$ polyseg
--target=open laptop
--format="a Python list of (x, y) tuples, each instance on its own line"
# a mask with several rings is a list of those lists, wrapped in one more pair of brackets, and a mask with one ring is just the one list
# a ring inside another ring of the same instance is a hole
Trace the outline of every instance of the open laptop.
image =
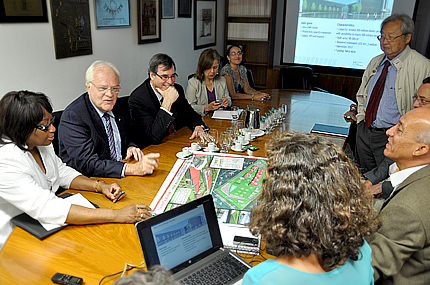
[[(185, 284), (240, 284), (244, 274), (251, 266), (234, 253), (224, 248), (216, 215), (212, 194), (200, 198), (143, 221), (136, 223), (136, 227), (146, 263), (147, 268), (157, 265), (161, 265), (171, 270), (175, 279)], [(194, 278), (203, 278), (207, 275), (209, 279), (207, 283), (203, 280), (198, 280)], [(223, 272), (217, 266), (225, 267), (228, 272)], [(239, 273), (232, 274), (236, 268)], [(221, 278), (217, 282), (216, 278)]]

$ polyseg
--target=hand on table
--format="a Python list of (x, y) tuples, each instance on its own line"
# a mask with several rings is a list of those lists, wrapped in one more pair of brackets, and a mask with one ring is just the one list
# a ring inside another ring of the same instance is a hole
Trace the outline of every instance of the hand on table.
[(152, 174), (153, 172), (158, 166), (160, 154), (158, 153), (149, 153), (151, 154), (144, 155), (140, 160), (135, 163), (127, 163), (127, 165), (125, 171), (125, 175), (138, 175), (142, 176), (148, 174)]
[(209, 134), (205, 132), (203, 128), (200, 126), (196, 126), (190, 138), (189, 139), (191, 140), (197, 138), (199, 138), (205, 141), (206, 142), (210, 142), (212, 138)]
[(118, 220), (117, 221), (117, 222), (124, 223), (134, 223), (152, 217), (151, 208), (144, 204), (133, 204), (117, 210), (119, 212), (116, 216)]
[(270, 98), (270, 95), (266, 93), (259, 93), (254, 95), (254, 100), (262, 101), (266, 100)]
[[(104, 183), (106, 182), (100, 181), (99, 184), (101, 191), (107, 198), (113, 201), (115, 201), (123, 192), (121, 187), (117, 183), (109, 184)], [(125, 194), (121, 195), (124, 196)]]
[(133, 157), (136, 161), (140, 161), (144, 156), (144, 154), (141, 149), (140, 149), (136, 147), (129, 147), (127, 150), (127, 154), (125, 159), (129, 159)]

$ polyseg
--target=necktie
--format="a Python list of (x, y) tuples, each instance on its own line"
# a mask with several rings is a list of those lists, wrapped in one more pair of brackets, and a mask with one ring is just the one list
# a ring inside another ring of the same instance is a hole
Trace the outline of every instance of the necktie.
[(104, 112), (103, 118), (106, 124), (107, 129), (108, 143), (109, 143), (110, 155), (111, 159), (116, 161), (117, 160), (117, 156), (116, 152), (115, 143), (112, 126), (111, 125), (110, 118), (109, 114), (105, 113)]
[[(172, 122), (169, 127), (169, 134), (171, 134), (177, 131), (175, 130), (173, 122)], [(160, 101), (160, 106), (161, 106), (163, 102), (163, 97)]]
[(367, 105), (365, 117), (366, 126), (369, 128), (374, 120), (376, 119), (376, 116), (379, 105), (384, 89), (386, 78), (388, 71), (388, 67), (391, 65), (388, 59), (385, 63), (383, 70), (374, 87), (371, 94), (368, 105)]

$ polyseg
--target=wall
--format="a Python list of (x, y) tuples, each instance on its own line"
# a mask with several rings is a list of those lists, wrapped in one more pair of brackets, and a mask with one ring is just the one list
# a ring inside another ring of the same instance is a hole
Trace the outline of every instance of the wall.
[[(130, 0), (130, 17), (131, 27), (127, 28), (105, 29), (95, 29), (96, 25), (94, 9), (94, 1), (90, 0), (91, 31), (92, 35), (93, 54), (57, 60), (55, 54), (52, 23), (36, 23), (0, 24), (0, 97), (9, 91), (23, 89), (42, 92), (50, 97), (54, 106), (54, 110), (64, 109), (68, 104), (85, 91), (85, 71), (92, 62), (98, 59), (110, 61), (120, 70), (122, 77), (120, 96), (127, 95), (147, 77), (147, 65), (153, 54), (161, 52), (169, 54), (174, 59), (179, 77), (176, 82), (186, 88), (188, 75), (195, 72), (199, 55), (202, 50), (194, 50), (193, 37), (193, 18), (178, 18), (161, 20), (161, 43), (137, 45), (137, 0)], [(217, 0), (217, 39), (215, 48), (223, 55), (224, 42), (225, 0)], [(47, 0), (49, 21), (51, 21), (50, 2)], [(177, 0), (175, 6), (177, 14)]]

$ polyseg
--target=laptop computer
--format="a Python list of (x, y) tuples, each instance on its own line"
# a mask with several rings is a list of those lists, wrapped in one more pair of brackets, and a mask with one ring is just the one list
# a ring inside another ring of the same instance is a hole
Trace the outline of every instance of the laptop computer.
[[(171, 270), (174, 278), (184, 284), (205, 284), (204, 280), (195, 280), (208, 274), (209, 280), (207, 284), (240, 284), (244, 274), (251, 266), (230, 250), (224, 248), (218, 223), (212, 195), (208, 195), (135, 224), (146, 263), (147, 268), (157, 265), (161, 265)], [(223, 270), (213, 265), (224, 267), (230, 272), (237, 268), (238, 273), (229, 272), (219, 273)], [(219, 282), (215, 278), (220, 278)]]

